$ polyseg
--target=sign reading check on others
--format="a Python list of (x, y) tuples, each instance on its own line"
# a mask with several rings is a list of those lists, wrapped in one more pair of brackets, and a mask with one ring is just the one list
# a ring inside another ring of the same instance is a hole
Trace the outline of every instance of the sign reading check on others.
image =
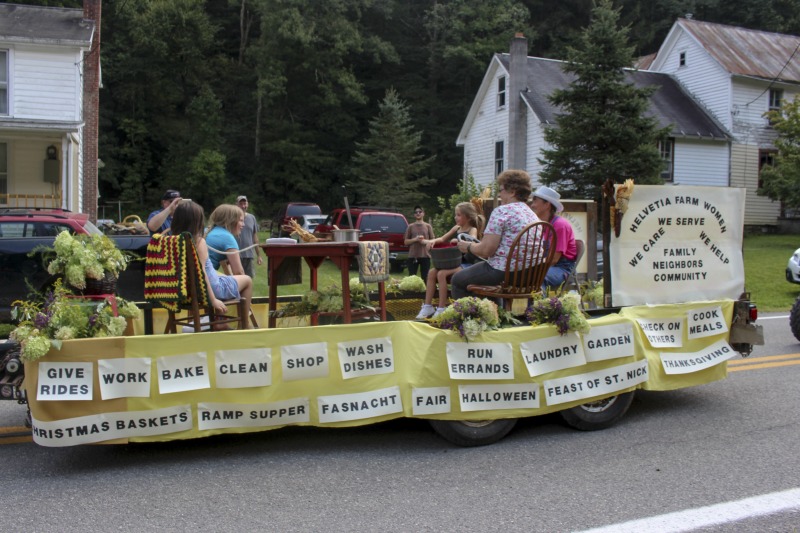
[(636, 185), (629, 200), (627, 211), (622, 215), (620, 235), (611, 235), (610, 258), (613, 283), (612, 296), (614, 306), (671, 303), (729, 298), (736, 299), (744, 290), (744, 270), (741, 250), (745, 195), (744, 189), (720, 187), (672, 187)]

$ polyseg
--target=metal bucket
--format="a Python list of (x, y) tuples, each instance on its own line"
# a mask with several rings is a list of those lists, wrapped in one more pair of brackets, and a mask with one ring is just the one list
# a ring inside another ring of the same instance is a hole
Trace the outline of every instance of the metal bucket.
[(357, 242), (359, 239), (359, 230), (351, 229), (335, 229), (331, 231), (334, 242)]

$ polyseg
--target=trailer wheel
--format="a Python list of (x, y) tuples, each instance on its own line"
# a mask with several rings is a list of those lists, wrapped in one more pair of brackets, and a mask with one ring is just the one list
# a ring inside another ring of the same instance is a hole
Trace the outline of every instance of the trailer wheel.
[(591, 431), (608, 428), (622, 418), (629, 408), (633, 399), (634, 391), (626, 393), (581, 405), (559, 412), (568, 425), (578, 430)]
[(797, 340), (800, 340), (800, 298), (798, 298), (793, 305), (790, 314), (790, 327), (793, 334)]
[(487, 445), (498, 441), (507, 435), (515, 426), (517, 419), (505, 419), (478, 421), (429, 420), (430, 424), (436, 433), (453, 444), (466, 447)]

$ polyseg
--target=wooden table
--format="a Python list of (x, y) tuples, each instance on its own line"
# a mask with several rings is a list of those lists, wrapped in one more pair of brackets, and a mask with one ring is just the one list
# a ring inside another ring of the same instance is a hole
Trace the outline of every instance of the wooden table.
[[(346, 324), (352, 323), (352, 315), (349, 282), (349, 267), (352, 260), (359, 252), (358, 242), (339, 243), (326, 242), (322, 243), (272, 244), (262, 244), (261, 247), (268, 259), (269, 287), (269, 315), (268, 328), (276, 328), (276, 319), (273, 315), (277, 308), (277, 270), (286, 257), (303, 257), (310, 269), (310, 289), (317, 290), (318, 284), (318, 268), (327, 257), (341, 270), (343, 308), (342, 316)], [(382, 321), (386, 321), (385, 282), (378, 282), (379, 293), (380, 317)], [(312, 314), (311, 319), (311, 325), (318, 325), (318, 314)]]

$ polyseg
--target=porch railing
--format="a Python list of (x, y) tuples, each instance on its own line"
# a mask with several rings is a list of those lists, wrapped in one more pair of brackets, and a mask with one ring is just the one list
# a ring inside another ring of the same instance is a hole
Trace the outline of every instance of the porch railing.
[(62, 204), (62, 200), (60, 195), (50, 194), (0, 194), (0, 206), (8, 208), (61, 208)]

